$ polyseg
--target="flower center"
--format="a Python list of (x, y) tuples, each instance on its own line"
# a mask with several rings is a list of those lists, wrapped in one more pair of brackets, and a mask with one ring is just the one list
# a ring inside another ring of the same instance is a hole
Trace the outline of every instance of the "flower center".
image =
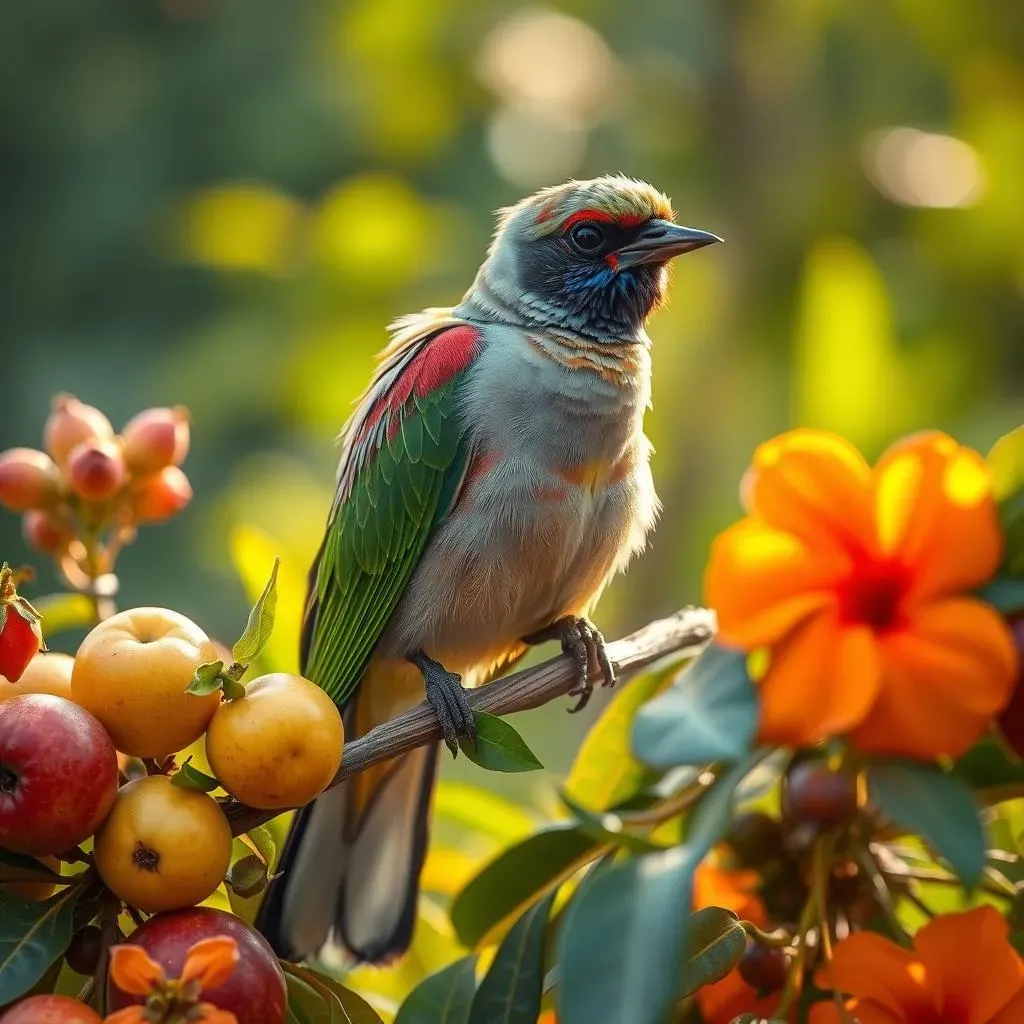
[(895, 627), (898, 623), (901, 602), (905, 591), (907, 579), (906, 571), (898, 564), (870, 562), (858, 566), (847, 582), (840, 590), (840, 613), (844, 621), (868, 626), (877, 631), (884, 631)]

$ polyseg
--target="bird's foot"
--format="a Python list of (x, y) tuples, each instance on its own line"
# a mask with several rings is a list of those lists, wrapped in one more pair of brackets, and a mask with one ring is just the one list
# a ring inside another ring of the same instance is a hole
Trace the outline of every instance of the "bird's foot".
[(592, 661), (600, 668), (604, 686), (612, 686), (615, 682), (615, 673), (608, 656), (603, 635), (587, 618), (567, 615), (546, 628), (524, 638), (525, 642), (532, 645), (556, 639), (561, 643), (563, 652), (573, 658), (577, 672), (577, 686), (569, 692), (569, 696), (579, 697), (578, 702), (569, 711), (575, 713), (586, 707), (594, 689), (589, 680), (589, 671)]
[(475, 743), (476, 736), (474, 717), (461, 682), (461, 676), (445, 669), (443, 665), (428, 656), (422, 651), (417, 651), (407, 659), (419, 668), (423, 676), (427, 700), (437, 716), (443, 735), (444, 741), (453, 756), (457, 756), (459, 738), (464, 737)]

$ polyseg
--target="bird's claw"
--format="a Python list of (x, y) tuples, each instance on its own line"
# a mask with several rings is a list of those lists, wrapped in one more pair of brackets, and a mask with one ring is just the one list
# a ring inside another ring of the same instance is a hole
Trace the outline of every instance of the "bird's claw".
[(603, 635), (587, 618), (566, 615), (547, 629), (524, 639), (529, 643), (536, 643), (551, 639), (558, 639), (564, 652), (574, 660), (577, 676), (577, 685), (567, 695), (580, 698), (576, 704), (567, 710), (571, 713), (577, 713), (586, 707), (593, 692), (593, 686), (589, 679), (590, 664), (595, 662), (600, 670), (604, 686), (614, 686), (616, 676), (608, 656)]
[(423, 676), (427, 700), (437, 716), (445, 744), (451, 752), (453, 757), (457, 756), (460, 737), (468, 739), (474, 745), (476, 741), (475, 720), (459, 675), (449, 671), (441, 664), (420, 651), (410, 656), (409, 660), (416, 664)]

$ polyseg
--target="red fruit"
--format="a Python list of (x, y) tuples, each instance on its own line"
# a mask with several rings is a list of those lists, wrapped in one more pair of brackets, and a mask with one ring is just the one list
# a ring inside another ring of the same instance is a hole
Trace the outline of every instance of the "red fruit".
[(782, 790), (782, 813), (784, 821), (790, 826), (811, 825), (824, 830), (854, 819), (858, 810), (858, 799), (856, 779), (848, 773), (833, 771), (825, 763), (805, 761), (793, 765), (787, 773)]
[(73, 448), (67, 460), (67, 477), (71, 489), (82, 499), (96, 502), (108, 500), (124, 487), (127, 479), (127, 471), (122, 454), (115, 443), (108, 441), (88, 440)]
[(43, 553), (53, 555), (63, 552), (74, 537), (73, 531), (60, 519), (50, 513), (34, 509), (25, 514), (22, 521), (22, 530), (23, 538), (29, 546)]
[(173, 408), (150, 408), (138, 414), (125, 427), (122, 433), (122, 450), (129, 469), (135, 475), (148, 475), (166, 467), (179, 465), (187, 455), (190, 441), (189, 417), (186, 409), (180, 406)]
[[(220, 935), (232, 937), (238, 945), (239, 961), (228, 980), (220, 986), (202, 991), (201, 1000), (233, 1013), (241, 1024), (284, 1024), (286, 1008), (286, 993), (283, 971), (266, 940), (233, 915), (210, 908), (191, 908), (155, 915), (132, 933), (128, 941), (142, 947), (172, 977), (180, 976), (188, 949), (198, 941)], [(111, 1012), (144, 1002), (144, 997), (126, 994), (108, 980), (108, 1008)]]
[(57, 499), (59, 492), (59, 471), (55, 463), (46, 453), (30, 448), (12, 448), (0, 454), (0, 504), (15, 512), (22, 512), (30, 509), (50, 507)]
[(74, 702), (49, 694), (23, 694), (0, 703), (0, 847), (38, 857), (63, 853), (93, 834), (111, 809), (118, 786), (117, 758), (112, 742), (97, 719)]
[(755, 944), (750, 946), (740, 961), (738, 967), (741, 978), (761, 996), (767, 995), (780, 991), (786, 984), (789, 968), (789, 958), (782, 950), (769, 948)]
[(1024, 616), (1009, 622), (1021, 664), (1021, 672), (1009, 703), (999, 716), (998, 723), (1004, 737), (1017, 756), (1024, 758)]
[(44, 646), (40, 626), (40, 616), (32, 606), (16, 593), (16, 574), (4, 563), (0, 568), (0, 674), (13, 684), (19, 680), (32, 659)]
[(73, 449), (83, 442), (95, 440), (108, 441), (114, 437), (113, 428), (106, 416), (96, 408), (85, 404), (70, 394), (58, 394), (53, 400), (51, 413), (44, 426), (44, 441), (47, 449), (58, 464), (63, 465)]
[(142, 482), (136, 493), (135, 506), (136, 519), (140, 522), (158, 522), (168, 519), (182, 510), (188, 505), (193, 495), (192, 488), (185, 474), (177, 466), (168, 466)]
[(36, 995), (22, 1001), (10, 1008), (0, 1019), (0, 1024), (102, 1024), (101, 1018), (95, 1011), (74, 999), (65, 996), (53, 995)]

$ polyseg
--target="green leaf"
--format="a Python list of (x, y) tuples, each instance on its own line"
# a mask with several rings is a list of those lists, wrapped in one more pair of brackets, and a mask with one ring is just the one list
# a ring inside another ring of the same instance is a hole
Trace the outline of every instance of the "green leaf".
[(470, 1010), (474, 995), (476, 955), (465, 957), (440, 971), (429, 976), (412, 991), (403, 1003), (393, 1024), (468, 1024)]
[(548, 920), (555, 895), (553, 891), (526, 911), (504, 938), (486, 975), (480, 984), (474, 997), (469, 1017), (469, 1024), (535, 1024), (540, 1012), (544, 974), (544, 949)]
[[(1009, 617), (1014, 616), (1024, 611), (1024, 579), (1018, 578), (997, 577), (975, 591), (975, 596), (991, 605), (1004, 616)], [(1024, 546), (1021, 553), (1024, 554)]]
[(460, 747), (467, 757), (479, 766), (494, 771), (509, 773), (532, 771), (544, 768), (516, 730), (503, 719), (478, 711), (473, 711), (476, 728), (476, 743), (472, 744), (465, 740), (460, 740)]
[(282, 962), (288, 984), (289, 1000), (289, 1012), (295, 1004), (295, 1015), (300, 1024), (318, 1024), (322, 1021), (336, 1024), (382, 1024), (381, 1018), (366, 1000), (333, 978), (305, 966)]
[(757, 724), (757, 704), (755, 692), (747, 671), (745, 654), (712, 643), (688, 668), (683, 670), (665, 692), (642, 707), (636, 715), (632, 736), (634, 753), (643, 762), (660, 768), (702, 764), (718, 760), (734, 761), (750, 750)]
[(282, 964), (285, 971), (287, 994), (288, 1024), (332, 1024), (332, 1001), (308, 985), (297, 976), (291, 973), (286, 965)]
[(718, 907), (707, 907), (692, 914), (689, 923), (689, 952), (682, 964), (677, 983), (675, 998), (681, 999), (691, 995), (700, 988), (721, 980), (737, 965), (744, 954), (746, 946), (746, 933), (734, 912)]
[(240, 858), (230, 866), (227, 878), (227, 882), (236, 895), (244, 899), (249, 899), (259, 894), (266, 888), (268, 877), (267, 865), (257, 854), (250, 854)]
[(218, 660), (214, 662), (201, 664), (196, 670), (191, 682), (186, 689), (186, 693), (201, 696), (206, 696), (223, 688), (223, 676), (224, 666), (223, 661)]
[(192, 765), (189, 761), (185, 761), (171, 778), (172, 784), (184, 789), (189, 789), (201, 792), (208, 793), (218, 788), (220, 784), (217, 779), (206, 774)]
[(601, 852), (601, 845), (575, 824), (567, 823), (552, 826), (503, 851), (476, 875), (455, 898), (450, 909), (451, 922), (461, 943), (470, 948), (497, 934), (540, 896), (555, 888)]
[(96, 624), (96, 608), (92, 600), (84, 595), (73, 593), (58, 593), (33, 599), (33, 605), (42, 617), (42, 628), (45, 637), (52, 637), (69, 630), (90, 628)]
[(604, 844), (611, 844), (641, 853), (654, 852), (665, 848), (666, 843), (660, 845), (640, 836), (626, 831), (623, 819), (616, 813), (610, 811), (604, 812), (593, 812), (581, 806), (563, 791), (560, 795), (561, 800), (574, 815), (582, 829), (594, 839)]
[(15, 881), (67, 881), (59, 873), (54, 871), (44, 863), (32, 857), (0, 848), (0, 883)]
[(271, 575), (262, 593), (250, 613), (245, 630), (232, 649), (232, 655), (237, 663), (247, 665), (258, 657), (263, 650), (272, 634), (277, 603), (277, 579), (281, 559), (275, 558)]
[(992, 472), (995, 496), (999, 506), (999, 512), (1005, 535), (1004, 575), (1018, 576), (1024, 572), (1024, 425), (1001, 437), (988, 454), (987, 461)]
[(635, 716), (639, 708), (662, 690), (682, 665), (676, 661), (670, 668), (645, 672), (617, 690), (598, 720), (590, 729), (580, 746), (565, 785), (566, 791), (571, 798), (585, 805), (605, 810), (630, 798), (657, 779), (660, 773), (634, 759), (631, 748), (631, 733)]
[(976, 791), (992, 790), (992, 796), (997, 798), (1001, 790), (1008, 788), (1016, 795), (1024, 796), (1024, 763), (1010, 754), (1002, 741), (992, 734), (984, 738), (953, 764), (952, 773)]
[(6, 892), (0, 891), (0, 1006), (8, 1003), (29, 991), (43, 976), (52, 963), (66, 951), (72, 936), (72, 924), (78, 891), (77, 887), (70, 887), (47, 900), (36, 902), (23, 901)]
[(261, 825), (249, 830), (245, 836), (262, 858), (268, 869), (272, 871), (276, 863), (276, 845), (273, 833), (267, 826)]
[(503, 846), (520, 840), (533, 833), (537, 826), (537, 820), (519, 804), (479, 786), (443, 779), (438, 785), (435, 793), (433, 810), (434, 820), (452, 824), (462, 829), (479, 833)]
[(961, 779), (943, 772), (937, 767), (915, 762), (894, 760), (873, 763), (869, 766), (868, 775), (873, 800), (879, 809), (895, 824), (921, 836), (947, 861), (966, 888), (972, 889), (980, 882), (986, 858), (986, 844), (977, 803), (969, 788)]

